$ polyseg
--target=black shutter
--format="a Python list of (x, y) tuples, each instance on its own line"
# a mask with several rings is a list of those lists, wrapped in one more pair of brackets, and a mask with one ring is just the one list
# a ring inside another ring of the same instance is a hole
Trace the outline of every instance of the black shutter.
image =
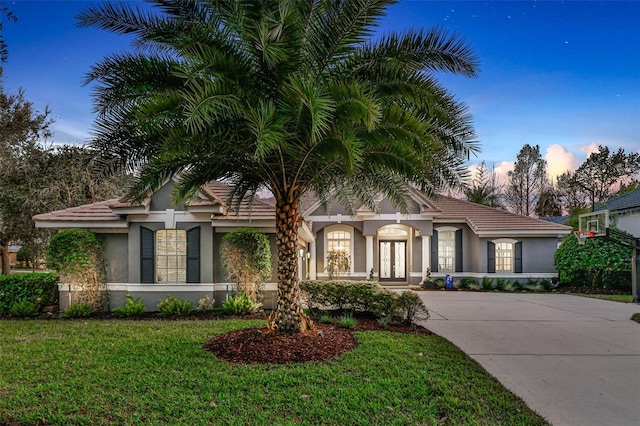
[(490, 273), (495, 273), (495, 246), (494, 242), (488, 241), (487, 246), (487, 272)]
[(186, 283), (200, 283), (200, 226), (187, 230), (187, 260)]
[(141, 277), (140, 279), (141, 283), (154, 283), (155, 279), (154, 239), (154, 231), (144, 227), (140, 227), (140, 247), (141, 269)]
[(455, 233), (455, 272), (463, 272), (463, 242), (462, 235), (463, 229), (458, 229)]
[(434, 229), (433, 234), (431, 238), (431, 271), (434, 272), (438, 272), (438, 231)]
[(517, 273), (522, 273), (522, 242), (519, 242), (515, 244), (515, 251), (514, 268), (514, 272)]

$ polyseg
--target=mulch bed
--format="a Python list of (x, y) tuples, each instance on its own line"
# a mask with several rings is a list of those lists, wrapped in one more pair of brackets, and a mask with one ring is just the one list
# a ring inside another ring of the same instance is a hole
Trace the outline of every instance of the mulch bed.
[(355, 348), (358, 344), (353, 331), (360, 331), (381, 330), (393, 332), (414, 333), (425, 335), (431, 335), (430, 331), (420, 326), (392, 325), (382, 328), (375, 319), (365, 318), (359, 318), (357, 326), (352, 330), (329, 324), (315, 324), (315, 330), (304, 333), (291, 334), (276, 332), (270, 332), (264, 327), (239, 330), (216, 336), (205, 344), (205, 348), (215, 354), (219, 359), (238, 364), (289, 364), (314, 361), (323, 361), (332, 359)]

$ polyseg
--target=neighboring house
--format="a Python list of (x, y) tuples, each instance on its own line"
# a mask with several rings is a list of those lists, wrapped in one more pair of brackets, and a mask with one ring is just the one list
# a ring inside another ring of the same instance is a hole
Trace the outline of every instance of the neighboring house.
[[(12, 267), (18, 264), (17, 255), (18, 252), (21, 248), (21, 246), (15, 245), (9, 245), (8, 249), (9, 255), (9, 262)], [(2, 268), (3, 263), (2, 258), (0, 255), (0, 268)]]
[(610, 213), (610, 220), (615, 223), (615, 227), (633, 234), (635, 237), (640, 238), (640, 189), (639, 189), (611, 199), (595, 207), (596, 211), (608, 209)]
[[(361, 206), (352, 217), (339, 204), (330, 204), (327, 211), (317, 202), (307, 199), (302, 202), (299, 236), (299, 254), (300, 278), (327, 279), (326, 261), (329, 250), (341, 250), (349, 253), (351, 270), (341, 275), (350, 279), (365, 279), (371, 276), (388, 285), (418, 285), (430, 269), (433, 277), (444, 276), (481, 278), (485, 276), (518, 279), (554, 277), (557, 273), (552, 262), (558, 236), (570, 233), (571, 228), (448, 197), (431, 200), (415, 190), (410, 190), (409, 214), (401, 214), (385, 199), (380, 198), (377, 213)], [(158, 301), (169, 295), (196, 301), (207, 293), (221, 302), (233, 287), (225, 275), (219, 249), (223, 236), (239, 226), (251, 226), (268, 235), (271, 240), (274, 276), (266, 286), (268, 295), (264, 305), (272, 305), (276, 286), (275, 205), (273, 199), (257, 199), (251, 207), (245, 201), (237, 209), (225, 202), (231, 189), (218, 181), (205, 185), (188, 205), (171, 206), (170, 195), (173, 182), (169, 181), (142, 205), (132, 205), (119, 200), (111, 200), (34, 216), (37, 227), (60, 229), (86, 228), (102, 236), (112, 308), (124, 304), (124, 294), (142, 296), (149, 309), (154, 309)], [(62, 305), (71, 289), (64, 282), (60, 287)]]

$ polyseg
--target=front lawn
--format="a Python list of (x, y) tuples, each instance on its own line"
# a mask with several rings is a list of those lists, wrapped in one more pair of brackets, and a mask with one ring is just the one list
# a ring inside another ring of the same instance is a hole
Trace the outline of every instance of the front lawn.
[(633, 296), (629, 294), (595, 294), (573, 293), (576, 295), (580, 296), (593, 298), (606, 300), (627, 303), (631, 303), (633, 300)]
[(154, 424), (215, 425), (417, 425), (459, 424), (504, 425), (541, 425), (547, 423), (456, 347), (440, 337), (378, 331), (356, 332), (359, 347), (331, 361), (282, 366), (268, 365), (232, 365), (217, 359), (202, 346), (214, 335), (235, 329), (264, 325), (261, 320), (141, 321), (88, 320), (44, 321), (40, 320), (0, 320), (0, 424), (105, 425)]

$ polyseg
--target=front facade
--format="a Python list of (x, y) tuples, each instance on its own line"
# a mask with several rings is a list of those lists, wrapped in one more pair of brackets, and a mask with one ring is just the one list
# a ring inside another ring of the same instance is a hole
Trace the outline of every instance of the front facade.
[[(552, 263), (558, 236), (571, 232), (571, 228), (447, 197), (431, 200), (412, 190), (408, 214), (401, 214), (386, 200), (380, 198), (377, 212), (358, 207), (352, 216), (337, 204), (330, 204), (327, 211), (317, 203), (307, 200), (303, 204), (299, 235), (299, 273), (301, 279), (328, 279), (331, 274), (327, 259), (338, 251), (348, 256), (348, 270), (338, 272), (342, 279), (377, 279), (384, 285), (418, 285), (430, 270), (433, 277), (449, 275), (456, 277), (551, 278), (557, 274)], [(266, 285), (265, 307), (273, 307), (276, 286), (275, 205), (272, 199), (258, 199), (250, 206), (244, 202), (238, 208), (226, 204), (229, 187), (216, 181), (206, 185), (188, 205), (173, 206), (169, 201), (173, 182), (169, 181), (142, 205), (132, 205), (119, 200), (111, 200), (35, 216), (36, 226), (58, 229), (84, 228), (102, 236), (111, 308), (124, 305), (124, 295), (142, 296), (149, 310), (155, 310), (158, 302), (170, 295), (196, 302), (207, 294), (220, 302), (233, 292), (234, 284), (228, 280), (221, 262), (220, 247), (224, 234), (242, 226), (251, 226), (266, 234), (271, 242), (274, 275)], [(67, 283), (60, 283), (62, 309), (68, 303), (75, 288)]]

